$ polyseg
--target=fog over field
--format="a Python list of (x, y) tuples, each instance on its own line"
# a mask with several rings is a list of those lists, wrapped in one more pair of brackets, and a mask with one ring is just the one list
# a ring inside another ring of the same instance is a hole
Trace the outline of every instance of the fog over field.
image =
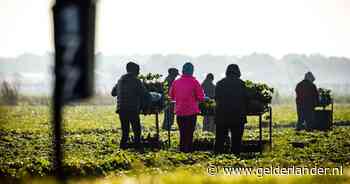
[[(201, 55), (196, 57), (177, 54), (162, 55), (158, 54), (148, 55), (118, 55), (108, 56), (101, 53), (96, 54), (96, 66), (95, 70), (96, 82), (96, 89), (99, 93), (108, 94), (110, 90), (116, 81), (125, 71), (125, 64), (129, 61), (133, 61), (140, 64), (141, 68), (141, 73), (146, 73), (151, 72), (166, 75), (168, 67), (176, 67), (181, 71), (182, 65), (188, 61), (193, 62), (195, 66), (195, 76), (201, 81), (204, 79), (206, 74), (210, 72), (215, 75), (215, 82), (223, 77), (228, 64), (237, 63), (241, 68), (242, 78), (260, 82), (268, 83), (277, 89), (280, 94), (287, 95), (294, 95), (294, 87), (298, 81), (302, 80), (305, 72), (309, 71), (313, 72), (316, 77), (316, 84), (320, 87), (326, 87), (331, 89), (338, 94), (350, 94), (350, 59), (343, 57), (326, 57), (319, 54), (308, 55), (296, 54), (290, 54), (286, 55), (281, 58), (275, 58), (267, 54), (255, 53), (243, 56), (213, 55)], [(20, 92), (23, 94), (49, 94), (51, 90), (53, 61), (53, 54), (47, 53), (43, 55), (24, 54), (14, 58), (8, 58), (0, 57), (0, 80), (17, 81), (20, 85)]]
[[(116, 81), (125, 71), (125, 63), (131, 60), (140, 64), (142, 73), (152, 72), (166, 75), (168, 67), (176, 67), (180, 69), (185, 62), (190, 61), (195, 64), (195, 75), (201, 82), (207, 73), (212, 72), (215, 76), (216, 81), (224, 76), (226, 66), (231, 63), (237, 63), (241, 67), (243, 78), (268, 83), (277, 89), (280, 94), (293, 95), (296, 83), (302, 79), (305, 72), (312, 71), (316, 77), (316, 84), (320, 87), (330, 88), (337, 94), (350, 94), (350, 58), (349, 47), (350, 39), (349, 35), (350, 1), (344, 0), (291, 0), (279, 1), (273, 0), (255, 1), (247, 0), (229, 1), (219, 0), (197, 1), (179, 0), (175, 1), (167, 0), (160, 1), (154, 0), (143, 1), (131, 0), (126, 1), (106, 0), (100, 0), (97, 5), (95, 49), (96, 54), (96, 90), (100, 93), (109, 94), (110, 90)], [(0, 11), (0, 80), (18, 81), (20, 85), (20, 92), (26, 94), (50, 94), (51, 88), (54, 45), (52, 7), (55, 0), (0, 0)]]

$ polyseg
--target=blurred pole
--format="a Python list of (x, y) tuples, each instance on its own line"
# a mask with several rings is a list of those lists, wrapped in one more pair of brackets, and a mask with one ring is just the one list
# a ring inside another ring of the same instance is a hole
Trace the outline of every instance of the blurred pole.
[(64, 145), (64, 138), (63, 140), (61, 136), (62, 134), (62, 111), (63, 107), (62, 98), (62, 90), (61, 84), (56, 81), (55, 86), (54, 96), (53, 109), (53, 138), (54, 154), (53, 163), (54, 173), (60, 180), (64, 180), (65, 178), (63, 172), (63, 168), (62, 164), (64, 156), (63, 155), (63, 150), (60, 145)]
[(62, 111), (64, 104), (87, 98), (93, 95), (94, 89), (94, 56), (95, 26), (96, 4), (96, 0), (57, 0), (53, 7), (54, 29), (55, 53), (55, 79), (53, 103), (53, 134), (54, 156), (53, 160), (54, 166), (54, 173), (60, 180), (65, 181), (66, 178), (63, 171), (63, 167), (64, 151), (63, 147), (64, 143), (62, 123)]

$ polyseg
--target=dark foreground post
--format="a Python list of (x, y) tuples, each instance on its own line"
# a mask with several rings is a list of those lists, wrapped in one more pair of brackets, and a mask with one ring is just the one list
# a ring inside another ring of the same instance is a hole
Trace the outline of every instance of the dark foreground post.
[(62, 111), (64, 104), (77, 100), (88, 98), (93, 95), (93, 91), (94, 77), (93, 73), (94, 65), (94, 50), (95, 24), (96, 0), (57, 0), (53, 8), (54, 26), (55, 56), (55, 78), (53, 110), (53, 138), (54, 152), (53, 157), (54, 169), (54, 173), (60, 180), (64, 181), (63, 162), (64, 155), (63, 148), (64, 143), (62, 123)]
[(62, 136), (61, 138), (62, 132), (62, 124), (61, 126), (62, 118), (62, 107), (63, 107), (61, 99), (61, 90), (58, 90), (60, 85), (56, 82), (54, 94), (53, 111), (53, 135), (54, 157), (53, 164), (55, 173), (53, 173), (61, 179), (64, 179), (62, 163), (63, 157), (63, 151), (61, 147), (63, 143)]

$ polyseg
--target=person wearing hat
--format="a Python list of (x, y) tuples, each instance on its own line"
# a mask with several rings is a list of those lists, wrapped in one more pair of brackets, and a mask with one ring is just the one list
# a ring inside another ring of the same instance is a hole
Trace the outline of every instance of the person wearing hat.
[(216, 137), (214, 151), (217, 153), (224, 153), (224, 142), (227, 135), (229, 131), (231, 134), (231, 152), (237, 155), (240, 151), (243, 133), (244, 128), (244, 124), (246, 121), (247, 91), (244, 81), (240, 80), (241, 73), (238, 65), (234, 64), (230, 64), (227, 68), (226, 73), (226, 77), (218, 82), (215, 89), (216, 111), (215, 124), (216, 122)]
[(180, 135), (180, 152), (193, 152), (193, 134), (195, 129), (196, 121), (196, 116), (200, 111), (198, 106), (198, 102), (204, 101), (204, 93), (202, 88), (200, 84), (193, 75), (194, 69), (193, 65), (189, 62), (184, 64), (182, 70), (182, 74), (180, 78), (174, 81), (170, 89), (169, 94), (171, 100), (175, 101), (175, 112), (177, 116), (177, 123), (179, 127)]
[(298, 83), (295, 89), (296, 95), (296, 100), (297, 112), (298, 120), (296, 126), (296, 130), (308, 129), (313, 122), (314, 120), (314, 109), (318, 103), (319, 101), (319, 96), (318, 91), (316, 85), (312, 82), (316, 81), (314, 76), (311, 72), (307, 72), (304, 77), (302, 81)]
[[(213, 99), (214, 99), (215, 95), (215, 85), (213, 84), (214, 76), (212, 73), (208, 73), (206, 77), (204, 81), (203, 81), (201, 85), (204, 91), (206, 98)], [(207, 115), (203, 117), (203, 131), (207, 131), (215, 133), (215, 129), (214, 116), (212, 115)]]
[(120, 148), (123, 149), (127, 148), (127, 143), (129, 138), (129, 134), (130, 124), (131, 124), (134, 135), (134, 142), (136, 149), (143, 151), (141, 143), (141, 127), (139, 115), (144, 98), (144, 97), (147, 92), (141, 81), (137, 77), (139, 74), (139, 65), (130, 61), (126, 66), (127, 73), (120, 78), (117, 83), (114, 87), (112, 91), (112, 96), (117, 97), (117, 113), (119, 113), (120, 122), (121, 122), (122, 135), (120, 143)]
[[(164, 119), (162, 128), (165, 130), (170, 130), (172, 125), (173, 125), (174, 119), (174, 104), (168, 101), (166, 104), (164, 111)], [(168, 75), (164, 81), (164, 87), (168, 89), (169, 90), (172, 84), (175, 79), (179, 74), (178, 70), (175, 68), (169, 68), (168, 71)], [(169, 99), (164, 99), (167, 100)]]

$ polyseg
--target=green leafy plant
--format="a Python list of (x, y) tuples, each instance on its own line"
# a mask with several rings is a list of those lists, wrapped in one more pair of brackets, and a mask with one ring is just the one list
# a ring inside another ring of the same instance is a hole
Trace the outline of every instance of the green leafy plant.
[[(273, 129), (273, 147), (271, 151), (267, 151), (262, 154), (243, 154), (238, 157), (232, 154), (214, 154), (210, 151), (213, 146), (215, 137), (211, 133), (195, 130), (194, 145), (198, 151), (189, 154), (178, 152), (179, 132), (171, 132), (171, 148), (157, 149), (145, 148), (145, 154), (137, 153), (133, 149), (119, 150), (119, 143), (121, 134), (119, 118), (114, 112), (114, 106), (70, 106), (65, 108), (64, 115), (63, 129), (65, 142), (63, 146), (65, 154), (63, 165), (65, 174), (69, 176), (102, 176), (110, 174), (115, 176), (126, 175), (135, 175), (135, 173), (141, 173), (145, 175), (171, 173), (176, 170), (197, 171), (206, 173), (208, 165), (224, 166), (261, 167), (288, 167), (292, 166), (309, 167), (337, 167), (342, 166), (344, 170), (350, 167), (349, 155), (350, 151), (350, 134), (347, 127), (335, 127), (332, 131), (324, 132), (317, 131), (311, 132), (302, 131), (296, 132), (291, 128), (279, 128)], [(0, 176), (23, 178), (30, 176), (51, 176), (53, 171), (52, 158), (52, 143), (50, 115), (50, 106), (34, 106), (24, 105), (22, 106), (0, 106)], [(281, 125), (295, 121), (295, 116), (286, 118), (285, 114), (295, 114), (294, 106), (278, 107), (274, 108), (275, 125)], [(154, 118), (141, 116), (143, 140), (152, 142), (154, 137), (147, 135), (155, 131)], [(335, 121), (349, 121), (349, 105), (340, 105), (336, 104)], [(255, 127), (246, 128), (242, 140), (256, 140), (260, 135), (256, 124), (252, 123)], [(167, 140), (167, 132), (160, 131), (160, 140)], [(267, 132), (263, 131), (263, 137), (267, 136)], [(201, 124), (201, 118), (196, 122)], [(304, 147), (296, 145), (295, 141)]]
[(163, 83), (162, 88), (163, 86), (163, 94), (164, 98), (165, 106), (168, 106), (170, 104), (171, 100), (169, 94), (170, 87), (168, 82), (166, 79)]
[(331, 91), (330, 89), (320, 88), (318, 89), (319, 95), (319, 105), (324, 107), (330, 105), (332, 102), (332, 98)]
[[(267, 109), (268, 104), (271, 104), (274, 89), (270, 87), (266, 84), (260, 83), (255, 83), (249, 80), (245, 80), (245, 86), (247, 87), (248, 93), (248, 100), (249, 100), (247, 105), (248, 107), (248, 113), (252, 113), (261, 112)], [(200, 103), (199, 105), (201, 112), (201, 114), (206, 115), (215, 114), (215, 104), (216, 106), (215, 100), (211, 99), (205, 99), (205, 101)]]
[(267, 84), (261, 83), (255, 83), (249, 80), (247, 80), (246, 79), (245, 84), (248, 89), (249, 93), (249, 98), (256, 100), (265, 104), (270, 104), (272, 99), (272, 96), (274, 92), (274, 88), (269, 87)]
[(215, 111), (216, 103), (214, 99), (207, 98), (206, 97), (204, 101), (199, 103), (199, 107), (202, 115), (214, 115), (215, 113)]
[(142, 74), (138, 76), (140, 77), (138, 77), (143, 83), (145, 87), (148, 91), (160, 93), (162, 94), (163, 92), (163, 85), (160, 79), (163, 76), (159, 74), (155, 74), (149, 73), (144, 75)]
[(268, 104), (271, 104), (274, 89), (270, 87), (266, 84), (260, 83), (255, 83), (249, 80), (247, 80), (246, 79), (245, 84), (248, 90), (248, 100), (249, 98), (248, 107), (248, 113), (260, 112), (266, 110)]
[(158, 112), (164, 108), (164, 94), (163, 96), (164, 91), (164, 87), (163, 82), (160, 81), (162, 75), (158, 74), (146, 73), (148, 74), (142, 75), (142, 74), (138, 77), (142, 82), (144, 86), (147, 90), (149, 93), (145, 98), (150, 104), (146, 103), (142, 109), (142, 113), (145, 114), (150, 114)]

